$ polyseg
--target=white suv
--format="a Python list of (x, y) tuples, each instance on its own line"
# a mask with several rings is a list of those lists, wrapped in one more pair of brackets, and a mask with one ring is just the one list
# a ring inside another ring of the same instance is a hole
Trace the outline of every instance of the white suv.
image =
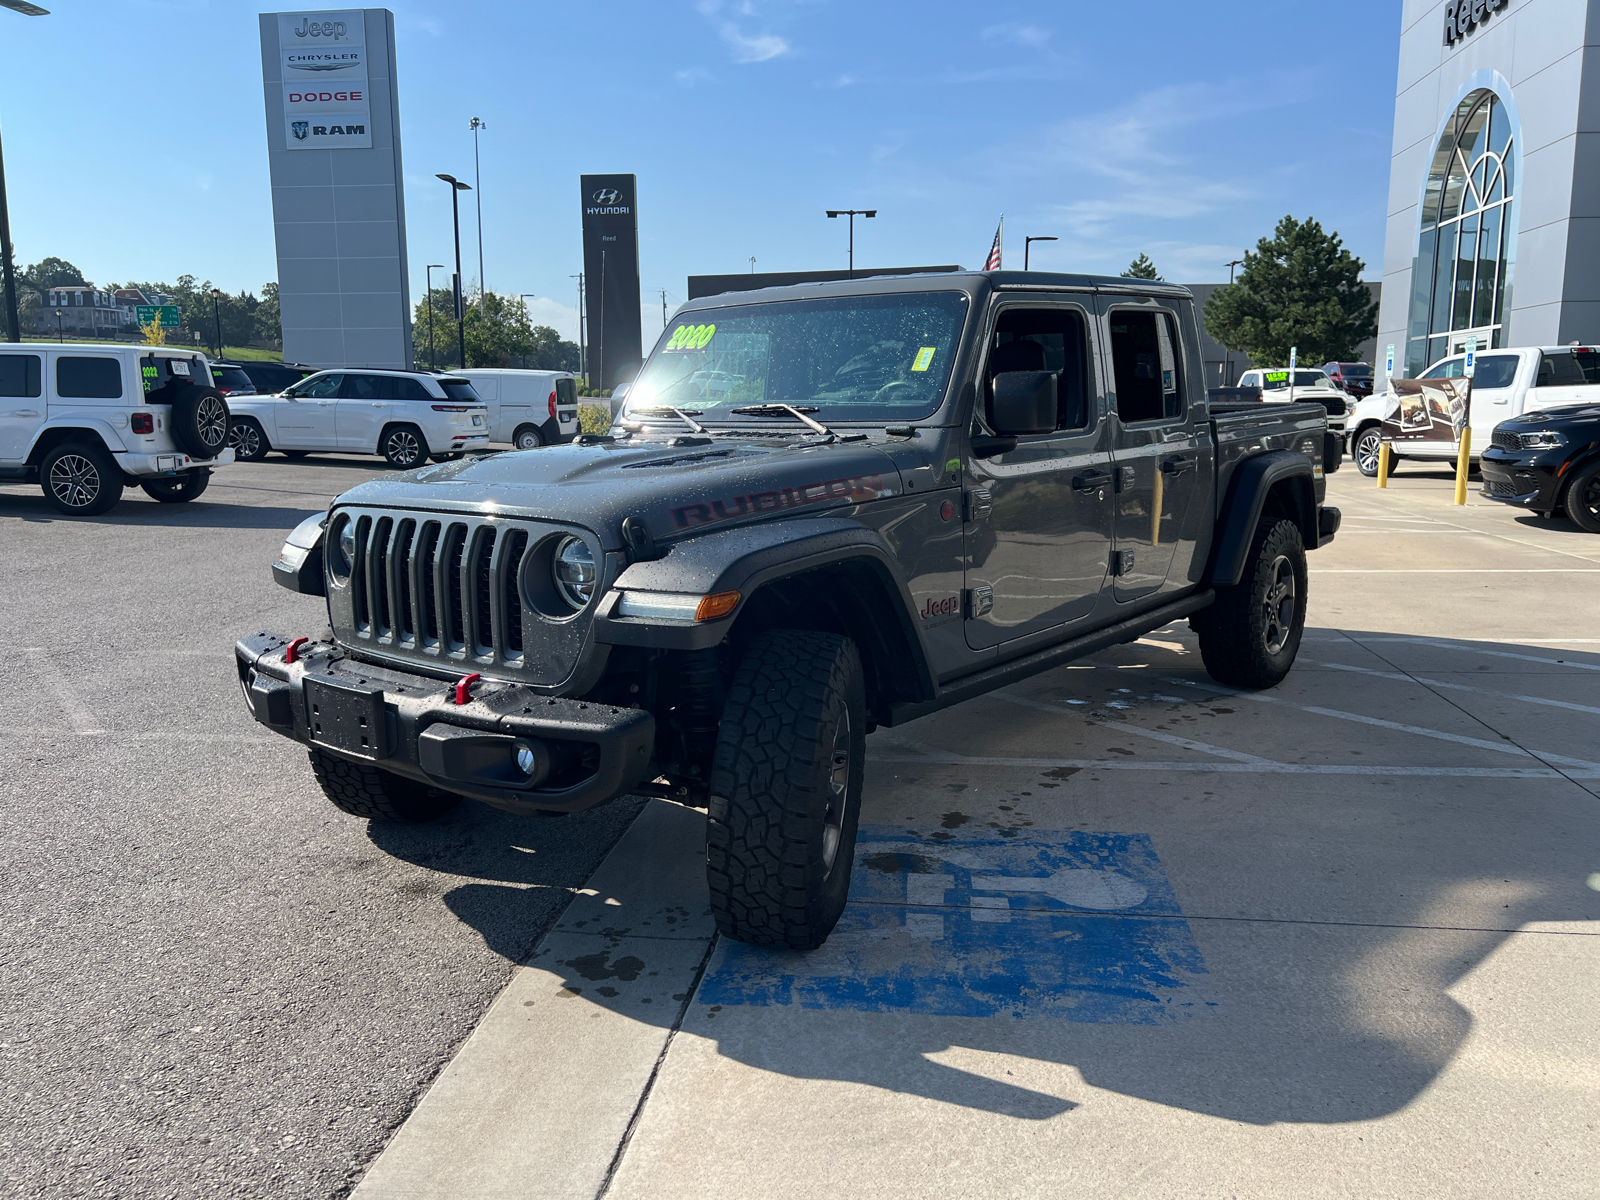
[(211, 469), (235, 459), (226, 442), (230, 417), (226, 400), (214, 386), (204, 356), (176, 348), (85, 343), (66, 345), (0, 343), (0, 479), (39, 483), (48, 501), (62, 513), (94, 516), (115, 506), (128, 483), (136, 484), (160, 502), (189, 502), (207, 488)]
[(240, 461), (258, 461), (274, 449), (296, 458), (311, 452), (340, 451), (382, 455), (394, 469), (406, 470), (423, 465), (431, 454), (437, 461), (483, 447), (489, 442), (487, 407), (467, 379), (412, 371), (351, 368), (323, 371), (305, 378), (279, 394), (240, 396), (233, 402), (229, 441)]

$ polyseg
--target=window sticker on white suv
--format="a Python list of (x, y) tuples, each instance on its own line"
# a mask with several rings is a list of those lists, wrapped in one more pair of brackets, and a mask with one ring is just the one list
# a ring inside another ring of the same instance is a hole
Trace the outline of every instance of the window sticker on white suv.
[(174, 358), (169, 360), (170, 371), (174, 374), (186, 377), (190, 376), (190, 365), (187, 360)]

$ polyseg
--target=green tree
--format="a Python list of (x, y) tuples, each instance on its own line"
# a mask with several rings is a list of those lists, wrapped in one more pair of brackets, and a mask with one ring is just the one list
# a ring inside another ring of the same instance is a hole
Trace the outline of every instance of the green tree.
[[(467, 299), (464, 327), (468, 367), (511, 367), (546, 370), (575, 370), (578, 364), (578, 347), (562, 339), (553, 328), (532, 325), (525, 306), (517, 299), (490, 292), (483, 299), (481, 311), (476, 296)], [(434, 365), (447, 369), (461, 366), (457, 348), (457, 331), (451, 289), (436, 288), (414, 309), (413, 339), (419, 363), (428, 360), (430, 308), (432, 312)]]
[(1158, 273), (1154, 263), (1145, 253), (1141, 252), (1136, 259), (1132, 261), (1127, 269), (1121, 273), (1121, 277), (1157, 281), (1162, 280), (1162, 276)]
[(75, 265), (63, 259), (51, 256), (20, 271), (18, 278), (18, 283), (35, 290), (45, 291), (55, 287), (72, 286), (92, 286)]
[(262, 285), (260, 302), (254, 311), (255, 335), (257, 339), (268, 342), (272, 347), (282, 351), (281, 311), (279, 301), (279, 289), (276, 280)]
[(1312, 217), (1300, 222), (1288, 214), (1278, 222), (1273, 237), (1260, 239), (1254, 252), (1246, 251), (1236, 284), (1215, 289), (1205, 305), (1204, 318), (1208, 333), (1231, 351), (1242, 351), (1258, 364), (1286, 365), (1291, 347), (1298, 347), (1298, 361), (1309, 363), (1353, 358), (1360, 344), (1376, 335), (1378, 306), (1360, 278), (1365, 264), (1344, 248), (1338, 233), (1327, 233)]

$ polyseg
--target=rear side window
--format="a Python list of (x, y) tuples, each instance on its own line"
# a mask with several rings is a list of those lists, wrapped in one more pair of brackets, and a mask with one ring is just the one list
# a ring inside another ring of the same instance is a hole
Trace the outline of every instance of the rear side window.
[(427, 401), (435, 399), (419, 380), (403, 377), (391, 377), (394, 390), (394, 399), (404, 401)]
[(1045, 370), (1057, 375), (1057, 430), (1084, 429), (1089, 423), (1087, 325), (1081, 313), (1072, 309), (1011, 309), (1004, 310), (999, 317), (989, 363), (989, 377), (1010, 370)]
[(390, 377), (360, 374), (344, 375), (344, 384), (340, 394), (344, 398), (363, 400), (386, 400), (394, 398)]
[(1519, 360), (1516, 354), (1488, 355), (1476, 359), (1474, 383), (1474, 388), (1502, 388), (1511, 386), (1515, 375)]
[(1572, 360), (1583, 375), (1587, 383), (1591, 384), (1600, 383), (1600, 354), (1591, 348), (1582, 347), (1571, 350)]
[(482, 399), (473, 388), (472, 384), (464, 381), (440, 380), (440, 384), (449, 399), (458, 402), (483, 403)]
[(0, 354), (0, 397), (40, 397), (42, 389), (42, 364), (40, 356), (23, 354)]
[(1171, 315), (1164, 312), (1141, 312), (1114, 310), (1110, 315), (1113, 369), (1118, 414), (1125, 424), (1176, 419), (1183, 415), (1176, 331)]
[(1589, 382), (1585, 372), (1581, 370), (1570, 351), (1542, 352), (1540, 365), (1535, 387), (1581, 386)]
[(81, 356), (63, 356), (57, 359), (57, 395), (70, 398), (120, 398), (123, 393), (121, 363), (118, 359)]

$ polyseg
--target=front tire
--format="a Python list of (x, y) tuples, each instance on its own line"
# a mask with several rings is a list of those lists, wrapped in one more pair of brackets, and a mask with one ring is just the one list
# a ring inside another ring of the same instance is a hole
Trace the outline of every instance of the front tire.
[(1569, 484), (1565, 495), (1564, 506), (1570, 519), (1581, 528), (1592, 533), (1600, 533), (1600, 461), (1576, 474)]
[(315, 777), (328, 799), (342, 811), (350, 815), (371, 820), (404, 823), (421, 823), (433, 820), (455, 807), (461, 800), (460, 796), (368, 765), (347, 760), (319, 749), (311, 749), (308, 754)]
[(1372, 478), (1377, 476), (1381, 441), (1381, 427), (1376, 425), (1369, 425), (1360, 430), (1352, 443), (1351, 453), (1359, 471), (1364, 477)]
[(1289, 520), (1264, 517), (1259, 523), (1239, 584), (1218, 589), (1215, 603), (1192, 617), (1206, 671), (1220, 683), (1247, 689), (1264, 689), (1280, 683), (1294, 664), (1303, 633), (1307, 598), (1307, 574), (1304, 544), (1298, 526)]
[(162, 503), (186, 503), (196, 498), (206, 490), (211, 474), (210, 468), (201, 467), (192, 469), (170, 480), (165, 479), (143, 482), (140, 486), (149, 496)]
[(406, 471), (422, 465), (427, 461), (428, 449), (420, 429), (412, 425), (396, 425), (385, 431), (378, 450), (394, 470)]
[(525, 425), (517, 429), (513, 436), (513, 444), (517, 450), (528, 450), (540, 448), (544, 445), (544, 440), (538, 428), (532, 425)]
[(235, 462), (257, 462), (265, 458), (271, 447), (261, 426), (253, 419), (235, 417), (229, 429), (228, 444), (235, 452)]
[(109, 510), (121, 499), (124, 488), (124, 478), (120, 468), (110, 454), (101, 445), (85, 442), (69, 442), (56, 447), (47, 453), (40, 463), (39, 478), (45, 497), (57, 510), (67, 515), (82, 516), (99, 515)]
[(789, 950), (813, 950), (824, 942), (844, 910), (853, 860), (864, 768), (866, 719), (864, 675), (856, 644), (841, 635), (784, 629), (760, 635), (748, 648), (727, 694), (713, 757), (707, 827), (707, 871), (712, 913), (722, 934), (737, 940)]

